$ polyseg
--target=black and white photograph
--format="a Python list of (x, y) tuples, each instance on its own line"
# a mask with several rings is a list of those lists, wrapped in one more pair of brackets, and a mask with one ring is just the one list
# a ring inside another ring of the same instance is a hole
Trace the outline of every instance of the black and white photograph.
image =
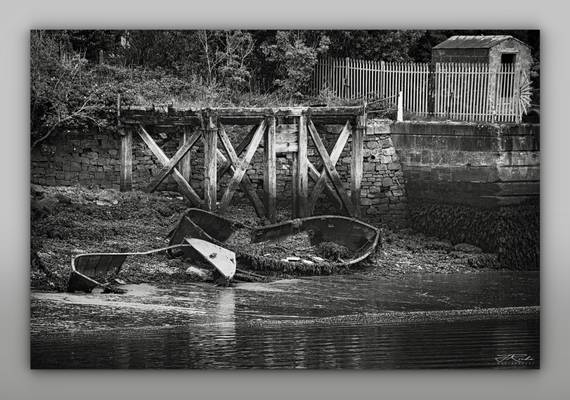
[(30, 222), (30, 274), (29, 369), (334, 370), (461, 369), (541, 369), (540, 315), (540, 163), (540, 29), (302, 29), (194, 29), (34, 29), (29, 30), (29, 64)]

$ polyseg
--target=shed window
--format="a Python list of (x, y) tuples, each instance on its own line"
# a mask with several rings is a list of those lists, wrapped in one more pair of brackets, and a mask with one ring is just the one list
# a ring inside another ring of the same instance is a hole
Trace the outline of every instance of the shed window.
[(499, 92), (501, 97), (512, 97), (514, 93), (515, 65), (516, 55), (515, 53), (502, 53), (501, 56), (501, 72), (498, 78), (499, 79), (498, 86)]
[(501, 56), (501, 63), (504, 64), (514, 64), (515, 62), (515, 60), (516, 54), (512, 53), (503, 53)]

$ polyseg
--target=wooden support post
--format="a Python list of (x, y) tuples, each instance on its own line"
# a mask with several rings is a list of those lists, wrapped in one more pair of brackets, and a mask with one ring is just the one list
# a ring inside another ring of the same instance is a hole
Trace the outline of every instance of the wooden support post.
[(265, 132), (264, 161), (265, 166), (264, 177), (264, 185), (266, 208), (266, 214), (271, 223), (276, 222), (276, 197), (277, 193), (276, 176), (276, 163), (275, 140), (276, 122), (273, 116), (267, 118), (267, 128)]
[(128, 191), (132, 190), (132, 129), (126, 129), (126, 130), (121, 138), (121, 144), (120, 167), (120, 191)]
[[(179, 168), (180, 172), (186, 181), (190, 182), (191, 178), (191, 156), (189, 151), (179, 162)], [(180, 139), (180, 148), (187, 144), (190, 139), (191, 135), (191, 127), (186, 125), (183, 128), (183, 132)]]
[(361, 211), (360, 207), (361, 185), (363, 173), (363, 145), (366, 128), (366, 114), (364, 113), (363, 115), (356, 117), (356, 125), (353, 131), (352, 140), (351, 174), (351, 198), (355, 211), (357, 217), (360, 217)]
[(298, 217), (306, 217), (308, 213), (308, 168), (307, 145), (307, 131), (306, 116), (302, 114), (299, 118), (299, 128), (297, 162), (297, 179), (294, 183), (297, 187), (297, 194), (298, 198), (297, 205), (297, 213)]
[(211, 116), (208, 116), (205, 122), (205, 130), (204, 135), (205, 139), (204, 156), (204, 206), (206, 210), (215, 211), (217, 200), (217, 125), (213, 120)]
[(293, 218), (297, 218), (301, 216), (299, 213), (299, 187), (298, 183), (299, 179), (298, 154), (294, 152), (290, 153), (292, 157), (291, 172), (291, 176), (292, 200), (291, 204), (292, 208), (292, 214)]

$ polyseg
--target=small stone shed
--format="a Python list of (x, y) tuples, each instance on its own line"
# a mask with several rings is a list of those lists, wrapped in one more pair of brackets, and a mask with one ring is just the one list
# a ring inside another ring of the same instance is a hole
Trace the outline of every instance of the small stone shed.
[(523, 42), (509, 35), (481, 35), (477, 36), (453, 36), (433, 47), (432, 52), (432, 62), (488, 63), (491, 70), (499, 70), (502, 65), (510, 64), (514, 65), (514, 70), (529, 72), (532, 61), (531, 50), (529, 46)]
[[(518, 119), (521, 115), (521, 110), (530, 105), (530, 69), (532, 62), (531, 48), (526, 44), (510, 35), (493, 35), (463, 36), (453, 36), (433, 47), (432, 52), (432, 63), (439, 65), (446, 63), (477, 64), (484, 68), (486, 76), (481, 84), (486, 87), (485, 108), (495, 115), (504, 115), (509, 114), (514, 116)], [(467, 107), (471, 107), (473, 102), (467, 102)], [(461, 79), (469, 81), (469, 75)], [(457, 67), (452, 64), (452, 69)]]

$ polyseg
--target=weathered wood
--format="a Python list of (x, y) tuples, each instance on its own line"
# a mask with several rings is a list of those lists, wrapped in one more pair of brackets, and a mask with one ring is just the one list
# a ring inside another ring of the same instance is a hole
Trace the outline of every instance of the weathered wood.
[(299, 118), (298, 151), (297, 156), (298, 161), (297, 164), (298, 169), (297, 178), (294, 182), (297, 186), (298, 204), (298, 216), (303, 217), (308, 216), (308, 166), (307, 143), (307, 135), (306, 116), (302, 114)]
[(127, 128), (123, 135), (121, 138), (121, 145), (120, 168), (120, 191), (128, 191), (132, 190), (132, 130)]
[(299, 129), (297, 124), (279, 124), (277, 125), (276, 126), (276, 133), (277, 141), (280, 141), (282, 137), (288, 137), (292, 139), (296, 140), (297, 136), (298, 129)]
[[(179, 165), (182, 176), (190, 183), (191, 177), (191, 157), (190, 152), (187, 152), (185, 156), (181, 159)], [(180, 140), (180, 147), (184, 146), (188, 142), (190, 141), (192, 134), (192, 126), (184, 126), (182, 134)]]
[(340, 177), (334, 166), (328, 153), (314, 125), (310, 119), (308, 119), (308, 125), (311, 136), (319, 154), (323, 161), (323, 165), (335, 188), (350, 216), (354, 216), (355, 212), (354, 208), (347, 194), (342, 185)]
[[(242, 140), (235, 149), (235, 153), (237, 157), (241, 156), (241, 153), (246, 149), (254, 135), (259, 125), (258, 123), (252, 127), (248, 133)], [(219, 169), (217, 178), (219, 180), (229, 171), (231, 166), (233, 165), (231, 161), (227, 160)]]
[(216, 209), (217, 201), (217, 156), (216, 152), (217, 148), (217, 127), (210, 115), (206, 122), (206, 128), (204, 132), (205, 141), (204, 154), (204, 206), (206, 210), (213, 211)]
[[(147, 190), (148, 192), (152, 192), (156, 190), (166, 177), (170, 174), (172, 170), (182, 159), (190, 150), (196, 142), (201, 136), (201, 131), (196, 131), (166, 164), (156, 177), (152, 179), (151, 183), (148, 185)], [(187, 181), (189, 181), (189, 175), (185, 177), (184, 172), (180, 171), (183, 178)]]
[(298, 153), (296, 152), (291, 154), (292, 158), (291, 170), (292, 194), (291, 209), (293, 218), (299, 218), (299, 203), (298, 180), (298, 170), (299, 172), (298, 165)]
[[(310, 113), (315, 120), (331, 123), (340, 119), (344, 122), (348, 118), (360, 115), (364, 111), (362, 106), (341, 106), (337, 107), (302, 107), (250, 108), (209, 108), (206, 112), (216, 116), (218, 120), (226, 124), (241, 124), (246, 125), (258, 123), (269, 115), (281, 117), (297, 117), (304, 113)], [(190, 125), (199, 126), (205, 109), (194, 108), (152, 107), (129, 106), (131, 107), (121, 107), (120, 121), (125, 124), (146, 124), (170, 126), (179, 126)]]
[(360, 207), (361, 185), (363, 173), (363, 139), (365, 135), (366, 123), (366, 113), (361, 116), (357, 117), (357, 121), (356, 126), (353, 131), (352, 140), (351, 174), (351, 199), (356, 211), (356, 216), (360, 217)]
[[(176, 168), (172, 169), (172, 176), (178, 185), (183, 195), (194, 205), (199, 206), (201, 203), (201, 199)], [(162, 165), (168, 165), (169, 159), (155, 142), (142, 125), (139, 125), (138, 133), (141, 138), (146, 144)]]
[[(343, 206), (342, 200), (340, 198), (337, 194), (335, 190), (327, 179), (324, 179), (326, 192), (327, 191), (328, 195), (332, 197), (336, 203), (336, 207), (340, 212), (342, 210)], [(309, 176), (315, 183), (319, 180), (320, 174), (316, 167), (312, 163), (310, 160), (308, 160)], [(309, 208), (309, 213), (312, 213), (312, 209)], [(311, 207), (311, 199), (308, 206)], [(326, 172), (325, 175), (326, 177)]]
[(276, 124), (275, 117), (268, 117), (267, 128), (265, 131), (264, 162), (265, 166), (264, 177), (264, 184), (266, 207), (266, 212), (268, 219), (272, 222), (276, 222), (276, 198), (277, 194), (276, 173), (276, 163), (275, 140), (275, 128)]
[[(348, 140), (350, 133), (350, 123), (347, 121), (340, 133), (330, 155), (330, 160), (332, 164), (333, 168), (337, 163)], [(317, 202), (322, 191), (326, 186), (327, 170), (324, 166), (314, 186), (310, 201), (310, 212), (313, 213)], [(339, 194), (337, 194), (343, 206), (345, 202), (342, 199)], [(312, 128), (317, 132), (315, 127)]]
[(236, 188), (240, 184), (261, 141), (265, 128), (265, 120), (259, 126), (254, 135), (243, 157), (240, 160), (235, 153), (228, 137), (224, 130), (220, 128), (219, 133), (220, 137), (228, 155), (235, 169), (234, 173), (223, 195), (220, 206), (222, 210), (226, 210), (232, 198)]
[[(240, 184), (243, 190), (248, 197), (252, 202), (255, 210), (258, 217), (263, 218), (265, 217), (265, 211), (264, 206), (262, 201), (257, 194), (256, 188), (251, 181), (247, 174), (245, 174)], [(231, 163), (228, 158), (224, 155), (220, 149), (217, 149), (218, 162), (225, 165), (229, 165), (229, 171), (233, 174), (235, 170), (234, 164)], [(219, 133), (222, 128), (221, 123)], [(217, 176), (220, 176), (219, 172)], [(237, 154), (236, 159), (237, 161)]]
[(298, 151), (298, 144), (296, 143), (276, 143), (275, 146), (275, 152), (278, 153), (297, 153)]

